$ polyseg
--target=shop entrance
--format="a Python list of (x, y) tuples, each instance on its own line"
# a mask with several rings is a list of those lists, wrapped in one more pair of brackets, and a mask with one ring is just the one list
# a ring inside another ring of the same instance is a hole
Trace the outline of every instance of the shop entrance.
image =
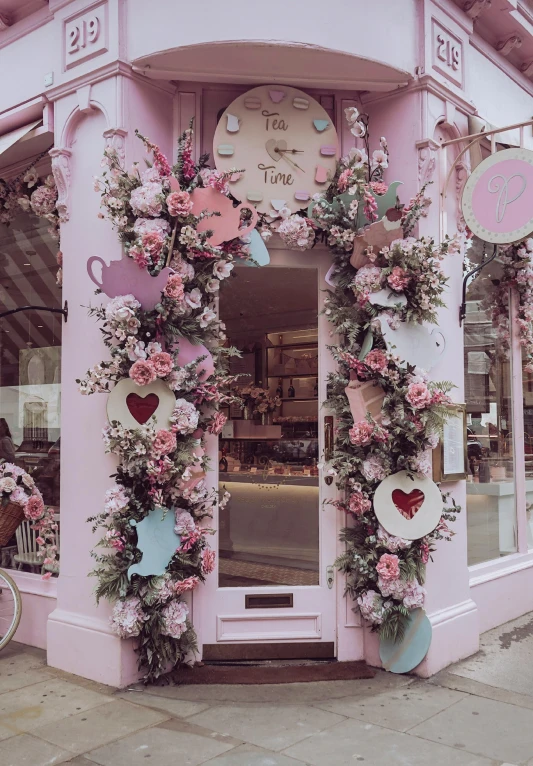
[(218, 442), (219, 491), (231, 495), (226, 505), (220, 508), (218, 518), (218, 570), (215, 587), (211, 589), (212, 608), (204, 636), (204, 659), (267, 659), (275, 657), (335, 657), (335, 599), (333, 567), (336, 549), (335, 510), (322, 502), (332, 495), (334, 488), (325, 483), (322, 467), (327, 410), (320, 405), (326, 398), (326, 376), (332, 361), (325, 345), (332, 343), (326, 319), (321, 314), (328, 260), (326, 253), (288, 253), (273, 251), (268, 267), (236, 266), (221, 295), (219, 311), (227, 329), (228, 344), (241, 350), (242, 356), (233, 360), (231, 371), (242, 375), (238, 384), (246, 404), (244, 411), (234, 406), (227, 412), (228, 420)]

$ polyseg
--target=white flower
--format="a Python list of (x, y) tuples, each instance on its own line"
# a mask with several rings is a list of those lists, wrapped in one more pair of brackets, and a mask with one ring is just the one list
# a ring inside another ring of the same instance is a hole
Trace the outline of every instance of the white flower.
[(354, 147), (349, 151), (349, 157), (350, 161), (355, 163), (356, 165), (360, 165), (368, 163), (368, 156), (365, 149)]
[(268, 229), (264, 229), (261, 233), (261, 237), (265, 243), (269, 241), (272, 236), (272, 232)]
[(285, 219), (289, 218), (292, 214), (292, 212), (288, 206), (284, 205), (279, 212), (280, 217), (284, 219)]
[(193, 309), (200, 308), (202, 301), (202, 296), (201, 291), (197, 288), (195, 288), (190, 292), (185, 293), (185, 302)]
[(211, 293), (218, 292), (220, 283), (218, 279), (210, 279), (206, 284), (205, 288), (207, 292)]
[(216, 313), (211, 309), (205, 306), (203, 310), (199, 317), (199, 321), (200, 327), (205, 328), (212, 322), (216, 319)]
[(39, 177), (35, 167), (31, 167), (25, 174), (23, 178), (24, 183), (25, 183), (31, 188), (37, 184)]
[(359, 138), (363, 138), (366, 134), (366, 130), (365, 125), (361, 122), (355, 122), (351, 128), (350, 131), (353, 135)]
[(27, 213), (30, 208), (30, 200), (26, 197), (19, 197), (17, 201), (21, 208)]
[(384, 150), (380, 149), (378, 150), (374, 150), (372, 157), (373, 164), (378, 166), (384, 169), (388, 167), (388, 156)]
[(219, 260), (214, 263), (213, 268), (213, 276), (219, 279), (224, 279), (229, 277), (233, 268), (233, 263), (229, 263), (223, 260)]
[(356, 122), (359, 116), (359, 110), (355, 107), (347, 107), (344, 111), (346, 119), (349, 124), (352, 124)]

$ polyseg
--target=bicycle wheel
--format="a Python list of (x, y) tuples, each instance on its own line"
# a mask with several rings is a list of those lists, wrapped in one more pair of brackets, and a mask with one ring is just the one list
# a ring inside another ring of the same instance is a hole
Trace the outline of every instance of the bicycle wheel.
[(22, 605), (21, 598), (18, 588), (10, 576), (5, 571), (0, 569), (0, 651), (4, 648), (14, 636), (20, 621)]

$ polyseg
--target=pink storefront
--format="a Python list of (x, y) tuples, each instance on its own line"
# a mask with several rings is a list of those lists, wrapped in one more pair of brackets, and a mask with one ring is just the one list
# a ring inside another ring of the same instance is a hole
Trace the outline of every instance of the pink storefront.
[[(431, 200), (413, 235), (442, 241), (466, 230), (460, 203), (466, 181), (484, 158), (510, 148), (532, 149), (533, 1), (521, 0), (376, 0), (371, 4), (273, 1), (262, 9), (249, 2), (185, 4), (162, 0), (0, 0), (0, 177), (12, 189), (22, 182), (28, 198), (52, 173), (57, 191), (60, 246), (49, 223), (29, 201), (5, 212), (0, 227), (0, 313), (28, 306), (68, 309), (68, 316), (32, 308), (0, 318), (0, 456), (30, 473), (54, 513), (60, 545), (58, 562), (44, 566), (28, 521), (0, 551), (0, 566), (12, 572), (23, 598), (23, 616), (15, 640), (46, 649), (50, 666), (119, 687), (138, 678), (134, 640), (124, 640), (112, 630), (106, 597), (96, 606), (93, 549), (100, 535), (86, 519), (100, 515), (118, 460), (103, 450), (108, 395), (81, 396), (76, 380), (107, 355), (99, 328), (87, 309), (119, 294), (109, 265), (123, 257), (122, 245), (108, 217), (99, 216), (102, 190), (94, 190), (106, 147), (125, 169), (149, 157), (134, 131), (147, 137), (174, 163), (178, 139), (194, 119), (193, 156), (209, 153), (221, 172), (235, 167), (246, 172), (233, 188), (233, 198), (278, 227), (282, 210), (302, 210), (334, 175), (337, 160), (367, 141), (344, 115), (361, 113), (372, 154), (385, 136), (388, 154), (375, 188), (406, 205), (424, 185)], [(345, 577), (334, 563), (346, 550), (340, 536), (346, 521), (336, 479), (326, 462), (337, 430), (336, 414), (326, 406), (339, 338), (328, 319), (327, 292), (335, 284), (331, 246), (320, 236), (312, 249), (276, 234), (260, 237), (247, 218), (260, 267), (237, 265), (215, 302), (229, 345), (242, 353), (230, 361), (230, 372), (242, 375), (276, 405), (262, 416), (227, 403), (222, 432), (203, 434), (202, 447), (211, 460), (204, 482), (232, 498), (214, 509), (208, 546), (216, 552), (216, 567), (199, 586), (182, 594), (198, 641), (197, 659), (220, 660), (291, 658), (362, 660), (381, 666), (379, 638), (345, 592)], [(451, 381), (455, 419), (431, 457), (441, 489), (463, 509), (451, 523), (452, 541), (439, 540), (427, 568), (424, 608), (432, 631), (431, 645), (415, 672), (425, 677), (478, 650), (480, 633), (533, 609), (533, 384), (517, 322), (504, 322), (521, 308), (518, 290), (502, 301), (503, 266), (499, 256), (463, 283), (464, 274), (490, 258), (493, 246), (475, 236), (441, 261), (447, 280), (437, 322), (427, 337), (437, 338), (420, 363), (434, 381)], [(216, 224), (235, 238), (232, 204)], [(62, 254), (62, 287), (56, 283), (58, 246)], [(508, 329), (506, 353), (501, 353), (503, 325)], [(449, 468), (436, 466), (437, 451)], [(463, 140), (485, 130), (487, 138)], [(94, 295), (98, 283), (108, 295)]]

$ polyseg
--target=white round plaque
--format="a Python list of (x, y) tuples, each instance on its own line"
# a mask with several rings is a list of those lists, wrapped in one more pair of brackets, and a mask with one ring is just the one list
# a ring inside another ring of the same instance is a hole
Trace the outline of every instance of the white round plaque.
[(144, 386), (139, 386), (132, 379), (126, 378), (119, 381), (109, 394), (107, 402), (107, 414), (109, 422), (117, 421), (124, 427), (128, 429), (137, 429), (146, 423), (151, 423), (154, 416), (156, 429), (168, 429), (170, 425), (170, 418), (174, 409), (176, 400), (174, 394), (167, 384), (160, 380), (156, 380)]
[(438, 524), (442, 515), (443, 505), (442, 497), (439, 487), (430, 478), (419, 478), (406, 471), (401, 471), (385, 478), (376, 489), (373, 502), (375, 515), (388, 534), (410, 540), (420, 539), (434, 530)]
[(521, 148), (516, 148), (496, 152), (479, 164), (470, 175), (464, 187), (462, 198), (462, 211), (466, 222), (471, 231), (484, 241), (499, 244), (509, 244), (527, 237), (533, 230), (533, 210), (531, 204), (533, 192), (533, 151)]

